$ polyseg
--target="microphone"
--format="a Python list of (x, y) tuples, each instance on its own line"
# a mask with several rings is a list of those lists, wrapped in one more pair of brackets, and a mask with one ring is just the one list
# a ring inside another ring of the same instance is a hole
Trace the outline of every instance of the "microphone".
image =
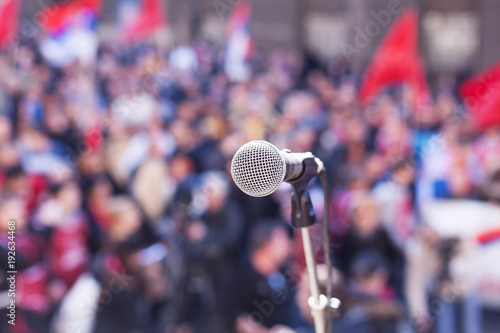
[(283, 181), (292, 183), (307, 179), (307, 183), (314, 176), (320, 173), (323, 169), (323, 163), (310, 152), (302, 153), (293, 153), (289, 150), (285, 149), (281, 151), (271, 143), (261, 140), (255, 140), (247, 143), (238, 149), (233, 158), (231, 164), (231, 174), (237, 186), (245, 193), (251, 196), (258, 197), (266, 196), (275, 192)]
[(238, 149), (231, 162), (231, 174), (237, 186), (245, 193), (251, 196), (260, 197), (268, 195), (276, 191), (283, 181), (291, 183), (293, 188), (292, 199), (292, 211), (291, 224), (295, 227), (300, 228), (302, 239), (311, 295), (308, 301), (314, 320), (315, 332), (331, 332), (329, 324), (332, 311), (338, 309), (340, 301), (331, 297), (331, 288), (327, 287), (326, 296), (320, 293), (316, 267), (316, 261), (311, 226), (317, 221), (310, 196), (306, 189), (309, 181), (319, 174), (324, 194), (325, 205), (322, 220), (323, 247), (324, 251), (328, 275), (327, 280), (327, 286), (331, 286), (332, 281), (328, 224), (328, 206), (329, 202), (326, 179), (326, 173), (322, 162), (311, 153), (292, 153), (287, 149), (280, 151), (275, 146), (268, 142), (260, 140), (256, 140), (247, 143)]

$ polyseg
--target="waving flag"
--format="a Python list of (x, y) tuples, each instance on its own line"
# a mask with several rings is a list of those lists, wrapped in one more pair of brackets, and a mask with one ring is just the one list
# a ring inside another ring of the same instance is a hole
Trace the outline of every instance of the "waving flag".
[(132, 1), (125, 1), (124, 6), (130, 10), (126, 10), (126, 17), (123, 18), (121, 26), (122, 35), (125, 40), (129, 42), (133, 42), (145, 38), (149, 37), (155, 33), (158, 29), (167, 25), (167, 20), (165, 14), (165, 10), (161, 0), (142, 0), (140, 10)]
[(20, 4), (20, 0), (0, 0), (0, 48), (5, 46), (12, 42), (15, 38), (17, 34), (18, 28), (19, 10)]
[(252, 51), (252, 42), (250, 34), (251, 5), (249, 1), (241, 1), (236, 4), (229, 20), (227, 29), (225, 61), (224, 67), (226, 74), (231, 81), (241, 81), (247, 79), (251, 72), (247, 63)]
[(419, 106), (431, 103), (431, 97), (425, 77), (424, 67), (424, 63), (418, 52), (418, 15), (415, 9), (407, 9), (400, 16), (390, 29), (372, 59), (366, 70), (364, 78), (360, 90), (359, 99), (364, 104), (369, 103), (375, 96), (378, 93), (391, 84), (406, 83), (410, 85), (413, 95), (413, 106), (417, 111)]
[(97, 21), (101, 6), (101, 0), (76, 0), (60, 4), (55, 4), (44, 9), (43, 17), (47, 19), (41, 21), (41, 26), (47, 35), (47, 37), (42, 43), (40, 47), (43, 56), (51, 63), (56, 66), (64, 66), (78, 60), (85, 64), (91, 63), (95, 60), (98, 44), (98, 40), (96, 31), (97, 27)]
[(471, 112), (476, 125), (481, 128), (486, 128), (492, 126), (500, 126), (500, 62), (494, 66), (489, 68), (466, 81), (461, 87), (461, 94), (467, 107)]

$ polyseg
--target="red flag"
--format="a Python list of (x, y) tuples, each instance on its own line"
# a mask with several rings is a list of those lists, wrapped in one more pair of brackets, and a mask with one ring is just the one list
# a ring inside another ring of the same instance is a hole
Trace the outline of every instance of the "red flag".
[(87, 9), (98, 14), (101, 8), (101, 0), (76, 0), (60, 4), (54, 4), (42, 10), (47, 14), (42, 16), (43, 18), (40, 23), (41, 27), (50, 35), (57, 35), (66, 29), (70, 23), (71, 24), (74, 19), (82, 10)]
[(167, 24), (165, 13), (161, 0), (143, 0), (140, 11), (131, 24), (126, 24), (123, 29), (123, 36), (128, 41), (135, 41), (149, 36), (162, 27)]
[(18, 30), (19, 10), (20, 4), (20, 0), (6, 0), (2, 1), (0, 0), (0, 48), (5, 46), (14, 40), (17, 34)]
[(364, 104), (369, 103), (377, 93), (389, 85), (397, 83), (408, 83), (412, 89), (413, 97), (413, 106), (417, 109), (419, 105), (426, 104), (430, 104), (431, 97), (428, 86), (425, 78), (424, 63), (418, 52), (418, 15), (415, 9), (406, 9), (394, 23), (381, 43), (366, 70), (359, 94), (360, 101)]
[(464, 100), (465, 105), (471, 112), (476, 125), (481, 128), (486, 128), (491, 126), (500, 125), (500, 62), (494, 66), (480, 73), (466, 81), (461, 87), (461, 94)]

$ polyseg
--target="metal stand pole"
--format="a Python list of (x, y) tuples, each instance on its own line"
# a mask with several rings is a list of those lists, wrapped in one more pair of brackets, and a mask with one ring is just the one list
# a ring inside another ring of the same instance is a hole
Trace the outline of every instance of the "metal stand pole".
[(297, 179), (291, 182), (293, 192), (292, 197), (292, 215), (291, 222), (294, 227), (300, 228), (301, 232), (311, 295), (308, 302), (314, 320), (315, 330), (316, 333), (330, 333), (331, 327), (330, 322), (332, 319), (332, 310), (338, 309), (339, 304), (339, 300), (331, 297), (331, 267), (329, 249), (328, 228), (328, 211), (326, 206), (325, 211), (327, 214), (323, 216), (323, 230), (324, 236), (326, 265), (329, 271), (327, 281), (327, 293), (328, 297), (320, 293), (316, 266), (316, 262), (311, 228), (316, 222), (316, 218), (310, 195), (306, 189), (309, 181), (319, 173), (321, 177), (324, 192), (325, 190), (325, 205), (328, 204), (327, 196), (326, 181), (323, 164), (319, 159), (315, 158), (311, 153), (310, 157), (304, 160), (306, 172)]
[(311, 296), (308, 301), (314, 321), (314, 324), (316, 333), (326, 333), (326, 319), (325, 310), (328, 305), (328, 301), (325, 295), (320, 294), (318, 278), (317, 279), (316, 263), (312, 238), (311, 227), (302, 227), (301, 232), (305, 256), (310, 290), (311, 292)]

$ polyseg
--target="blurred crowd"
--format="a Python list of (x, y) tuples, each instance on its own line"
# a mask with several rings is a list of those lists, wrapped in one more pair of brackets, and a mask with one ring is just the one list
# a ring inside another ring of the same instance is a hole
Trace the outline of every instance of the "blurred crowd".
[[(150, 45), (127, 47), (113, 43), (101, 45), (94, 67), (76, 63), (63, 68), (51, 68), (43, 60), (36, 48), (26, 44), (0, 54), (0, 274), (1, 332), (84, 332), (144, 332), (207, 333), (224, 332), (314, 332), (307, 303), (308, 289), (300, 234), (290, 226), (290, 187), (285, 184), (270, 197), (254, 198), (243, 194), (232, 182), (228, 166), (236, 150), (249, 140), (264, 139), (297, 152), (311, 151), (325, 162), (329, 181), (331, 249), (334, 262), (334, 295), (343, 302), (333, 322), (333, 332), (456, 332), (454, 324), (469, 332), (481, 332), (481, 307), (474, 284), (452, 258), (469, 249), (466, 240), (442, 239), (435, 229), (420, 220), (420, 206), (435, 199), (456, 198), (500, 202), (500, 129), (495, 127), (478, 130), (456, 96), (456, 83), (449, 78), (437, 80), (433, 92), (435, 105), (412, 109), (411, 94), (403, 85), (391, 88), (366, 107), (357, 103), (357, 89), (361, 75), (342, 61), (323, 62), (311, 54), (277, 50), (266, 55), (256, 54), (251, 61), (252, 77), (244, 82), (230, 82), (223, 70), (221, 49), (205, 42), (199, 41), (167, 52)], [(16, 220), (17, 326), (7, 325), (7, 249), (9, 220)], [(322, 188), (313, 181), (310, 191), (318, 217), (323, 215)], [(454, 316), (446, 307), (459, 307), (461, 315)], [(445, 299), (439, 312), (430, 303)], [(319, 262), (326, 249), (317, 248)]]

